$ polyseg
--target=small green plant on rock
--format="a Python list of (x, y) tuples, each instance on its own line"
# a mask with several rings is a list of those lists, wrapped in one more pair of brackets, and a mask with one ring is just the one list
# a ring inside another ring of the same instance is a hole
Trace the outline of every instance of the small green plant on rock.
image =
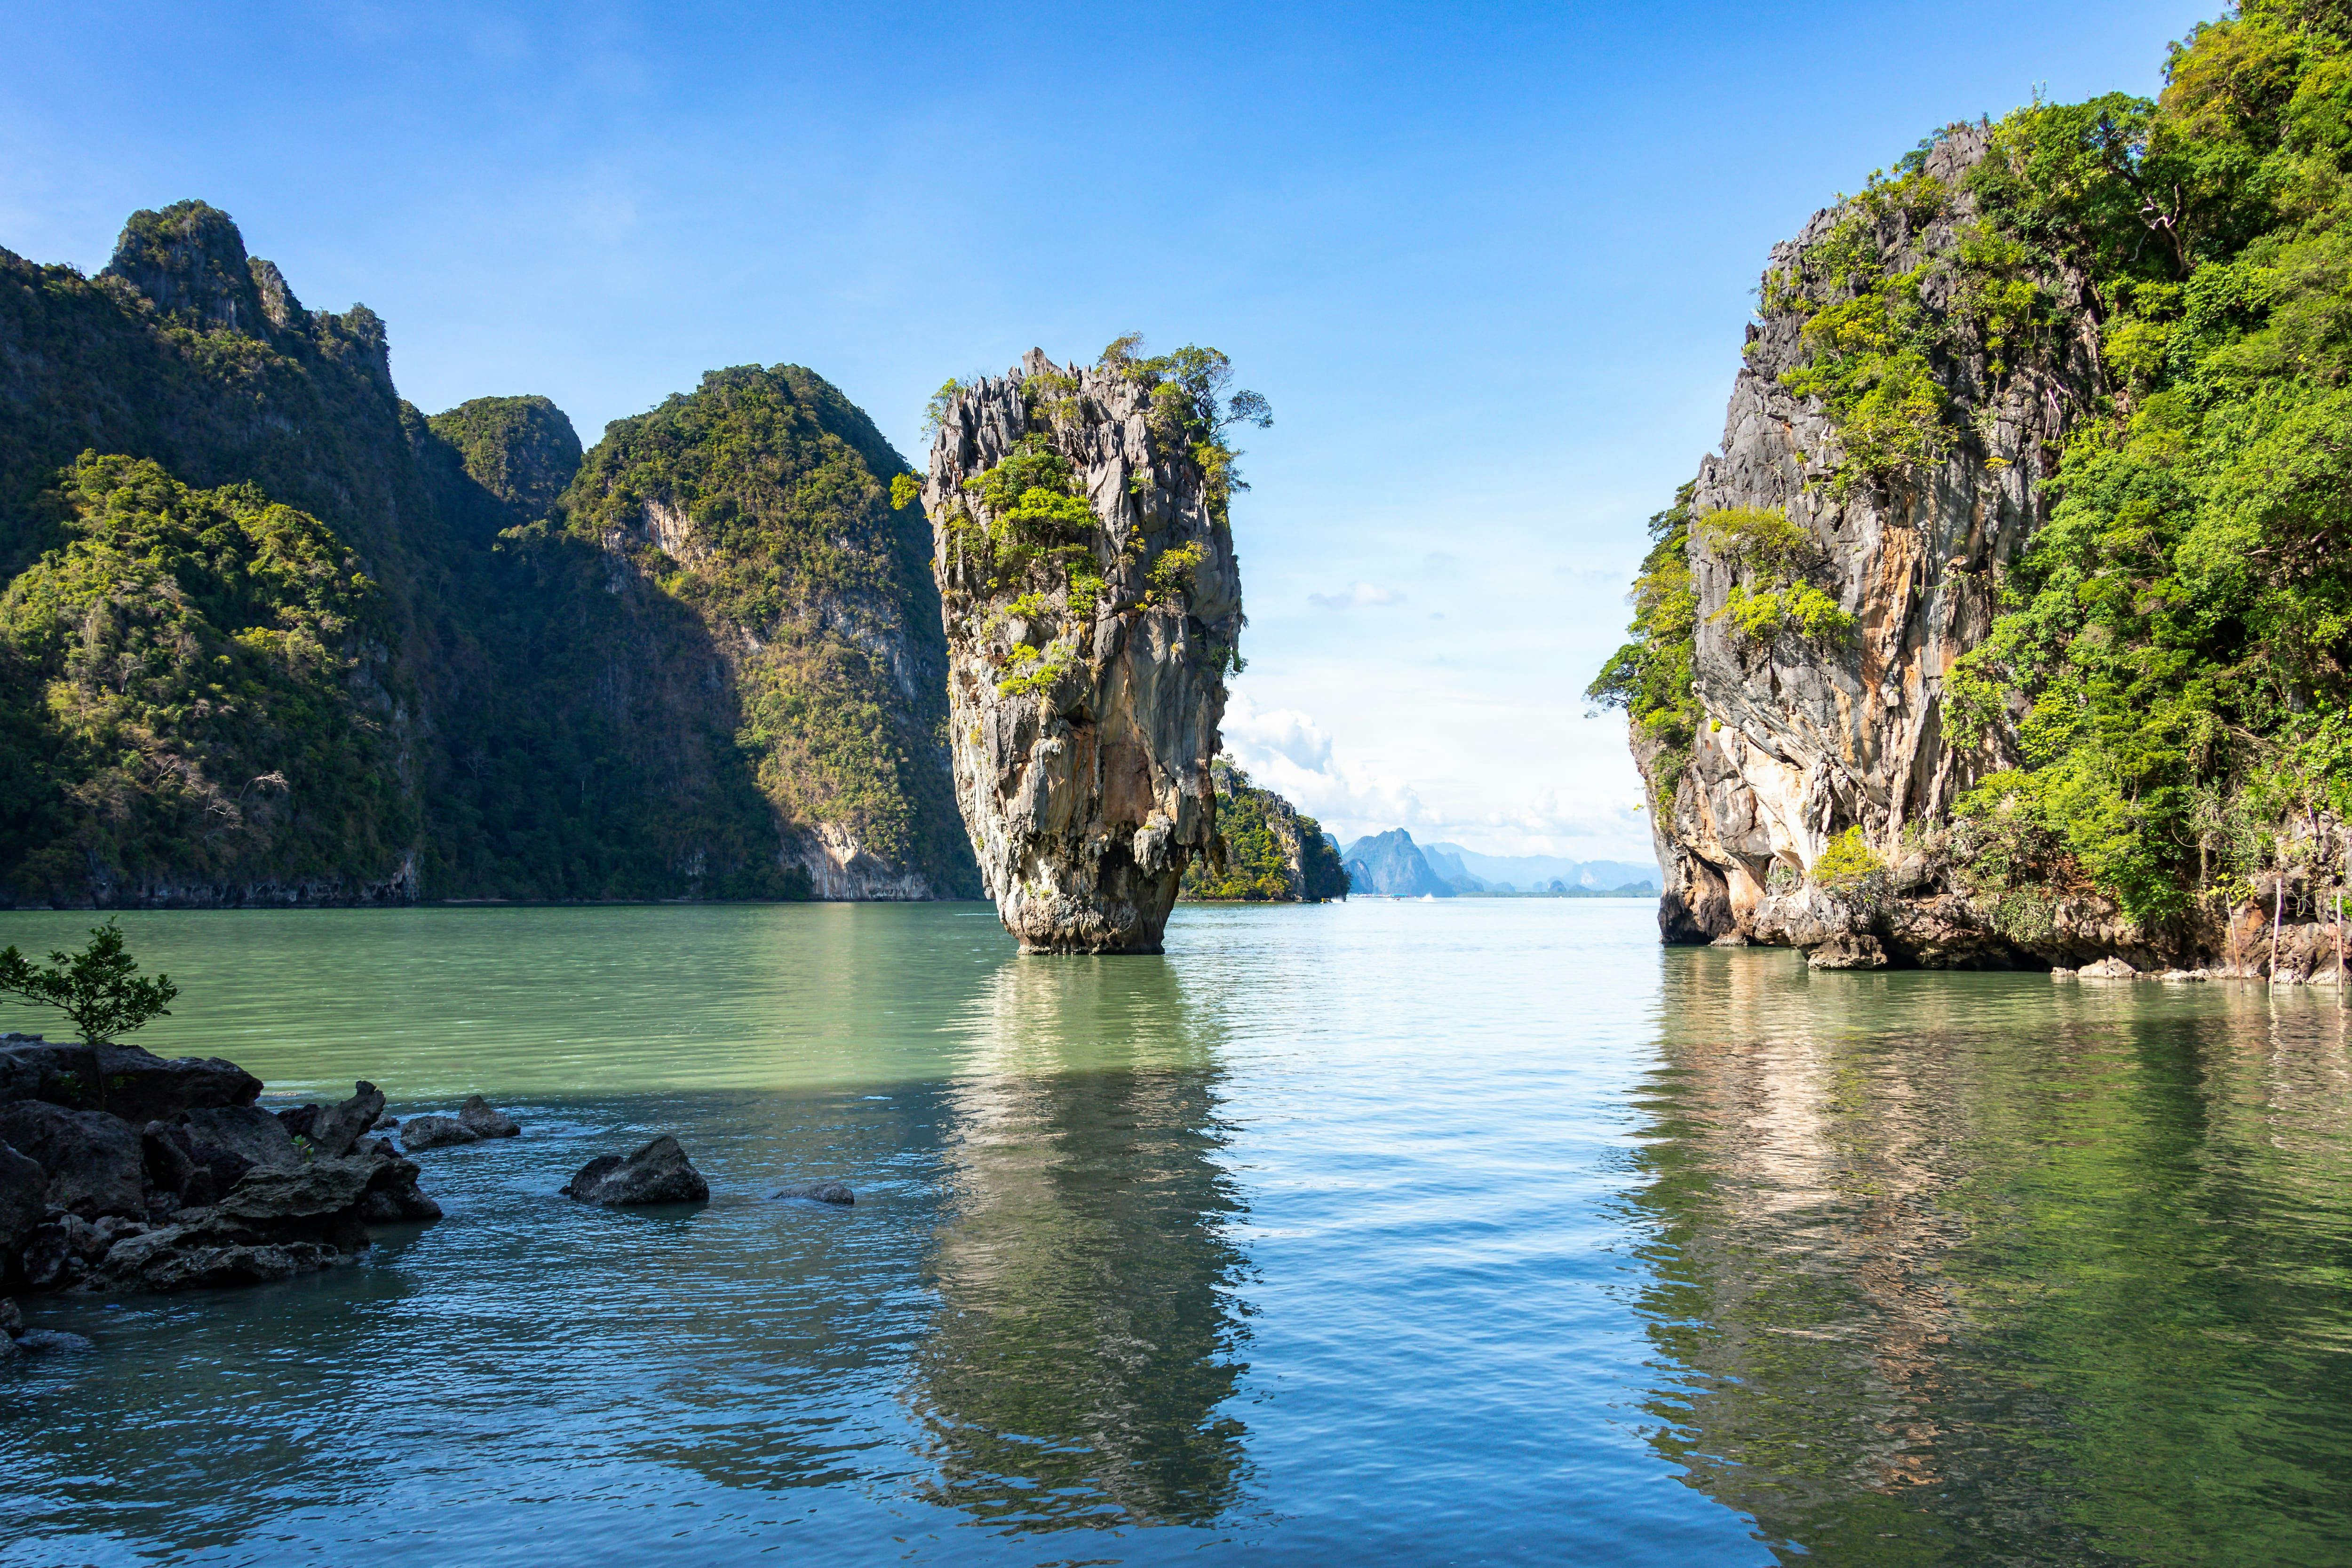
[(1715, 618), (1728, 619), (1749, 643), (1766, 648), (1790, 633), (1817, 643), (1840, 643), (1853, 635), (1857, 623), (1832, 596), (1809, 579), (1822, 564), (1822, 551), (1812, 534), (1779, 510), (1738, 508), (1722, 510), (1699, 519), (1697, 525), (1704, 544), (1750, 580), (1733, 584)]
[(117, 1036), (135, 1030), (157, 1016), (169, 1016), (169, 1003), (178, 995), (178, 986), (165, 974), (141, 979), (116, 921), (110, 920), (104, 926), (91, 929), (91, 940), (79, 952), (53, 952), (47, 967), (36, 967), (14, 944), (0, 952), (0, 993), (62, 1010), (89, 1044), (110, 1043)]
[(1808, 873), (1814, 885), (1843, 900), (1851, 900), (1866, 896), (1883, 883), (1887, 868), (1885, 860), (1868, 846), (1859, 824), (1830, 840)]

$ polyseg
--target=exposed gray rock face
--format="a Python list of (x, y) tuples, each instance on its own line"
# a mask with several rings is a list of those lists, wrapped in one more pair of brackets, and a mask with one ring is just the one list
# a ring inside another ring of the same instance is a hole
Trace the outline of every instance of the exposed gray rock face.
[[(1230, 532), (1199, 464), (1154, 432), (1149, 389), (1118, 371), (1059, 367), (1034, 349), (1013, 373), (979, 381), (952, 399), (934, 441), (924, 495), (950, 650), (950, 735), (957, 797), (989, 891), (1006, 927), (1029, 952), (1156, 952), (1187, 861), (1207, 850), (1214, 829), (1211, 769), (1225, 700), (1224, 675), (1243, 626), (1239, 576)], [(1027, 441), (1066, 461), (1092, 520), (1056, 536), (992, 512), (969, 483), (1013, 455)]]
[(100, 1112), (69, 1110), (37, 1100), (0, 1107), (0, 1140), (35, 1161), (47, 1175), (47, 1205), (90, 1220), (108, 1215), (144, 1215), (144, 1160), (138, 1135), (121, 1121)]
[(483, 1139), (519, 1137), (520, 1127), (514, 1119), (488, 1105), (483, 1098), (478, 1095), (467, 1099), (460, 1108), (457, 1119), (463, 1126)]
[(608, 1206), (630, 1206), (708, 1201), (709, 1186), (675, 1138), (664, 1134), (626, 1156), (602, 1155), (585, 1164), (561, 1191), (577, 1201)]
[(300, 1165), (303, 1156), (280, 1120), (258, 1107), (247, 1106), (188, 1111), (178, 1124), (186, 1129), (194, 1163), (201, 1165), (219, 1165), (222, 1153), (233, 1156), (241, 1164), (228, 1175), (231, 1184), (251, 1167), (287, 1168)]
[[(128, 1106), (172, 1111), (136, 1125), (114, 1112), (22, 1097), (0, 1106), (0, 1279), (19, 1279), (31, 1289), (100, 1291), (168, 1289), (274, 1279), (333, 1264), (370, 1245), (368, 1224), (436, 1219), (442, 1211), (417, 1185), (418, 1166), (362, 1132), (383, 1113), (383, 1096), (363, 1082), (353, 1098), (331, 1108), (303, 1107), (282, 1117), (240, 1100), (260, 1085), (227, 1062), (189, 1060), (169, 1063), (120, 1047), (50, 1047), (18, 1037), (5, 1041), (0, 1071), (15, 1088), (76, 1100), (105, 1094)], [(124, 1073), (92, 1082), (91, 1068), (121, 1064)]]
[[(2085, 394), (2101, 384), (2096, 337), (2081, 279), (2047, 279), (2071, 326), (2038, 362), (1995, 377), (1982, 352), (1936, 369), (1973, 429), (1937, 461), (1892, 482), (1835, 483), (1850, 456), (1822, 405), (1787, 391), (1779, 377), (1808, 358), (1801, 311), (1767, 309), (1734, 384), (1721, 452), (1702, 461), (1691, 503), (1695, 519), (1738, 508), (1779, 511), (1801, 528), (1819, 555), (1812, 579), (1857, 621), (1857, 635), (1842, 646), (1786, 635), (1759, 647), (1724, 613), (1735, 587), (1756, 588), (1754, 569), (1695, 526), (1689, 557), (1698, 605), (1695, 689), (1702, 714), (1686, 760), (1635, 732), (1634, 752), (1655, 799), (1663, 768), (1680, 768), (1670, 811), (1653, 812), (1654, 840), (1667, 879), (1659, 916), (1666, 942), (1782, 942), (1811, 946), (1830, 931), (1872, 926), (1897, 959), (1915, 963), (2003, 966), (2034, 961), (1905, 856), (1904, 829), (1946, 823), (1958, 794), (2009, 761), (1987, 746), (1959, 747), (1947, 732), (1944, 683), (1954, 661), (1985, 637), (1997, 609), (1994, 572), (2017, 555), (2046, 518), (2041, 483), (2056, 469), (2057, 444)], [(1874, 241), (1891, 270), (1908, 270), (1949, 249), (1975, 210), (1962, 180), (1986, 151), (1982, 131), (1961, 127), (1933, 147), (1926, 169), (1958, 194), (1944, 214), (1920, 224), (1897, 203), (1874, 220)], [(1854, 826), (1895, 867), (1892, 897), (1875, 909), (1776, 910), (1775, 889), (1798, 887), (1832, 840)], [(1832, 287), (1808, 254), (1852, 208), (1820, 212), (1797, 238), (1775, 248), (1767, 276), (1801, 277), (1815, 295)], [(2073, 948), (2097, 948), (2113, 910), (2063, 909), (2043, 961)], [(1953, 278), (1930, 268), (1921, 289), (1931, 307), (1949, 302)]]

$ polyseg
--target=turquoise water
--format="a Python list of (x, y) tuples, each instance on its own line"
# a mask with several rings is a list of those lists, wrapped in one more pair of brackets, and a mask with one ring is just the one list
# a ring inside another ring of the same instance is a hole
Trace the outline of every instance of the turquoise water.
[[(2244, 986), (2058, 985), (2038, 975), (1811, 975), (1788, 952), (1659, 950), (1647, 904), (1527, 900), (1178, 910), (1164, 959), (1022, 959), (979, 906), (498, 909), (125, 916), (137, 952), (185, 987), (152, 1048), (230, 1055), (285, 1095), (315, 1098), (369, 1077), (406, 1113), (481, 1091), (522, 1117), (522, 1140), (420, 1155), (446, 1221), (391, 1233), (363, 1266), (248, 1291), (117, 1302), (27, 1298), (28, 1318), (98, 1342), (0, 1376), (0, 1561), (28, 1563), (365, 1562), (1321, 1563), (2339, 1563), (2352, 1559), (2352, 1057), (2331, 994)], [(678, 1134), (715, 1189), (698, 1212), (593, 1213), (550, 1195), (578, 1163), (663, 1131)], [(43, 948), (77, 936), (87, 917), (5, 914), (0, 941)], [(824, 1176), (858, 1189), (851, 1211), (769, 1199), (776, 1186)]]

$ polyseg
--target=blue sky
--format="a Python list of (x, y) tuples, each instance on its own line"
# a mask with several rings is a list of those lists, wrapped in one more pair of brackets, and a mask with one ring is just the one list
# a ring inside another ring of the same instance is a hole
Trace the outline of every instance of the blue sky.
[(2192, 4), (1877, 3), (1809, 5), (1296, 6), (13, 5), (0, 71), (0, 244), (36, 259), (101, 266), (128, 212), (195, 195), (226, 208), (313, 308), (366, 302), (387, 319), (401, 391), (430, 413), (480, 394), (546, 393), (587, 439), (722, 364), (801, 362), (844, 387), (917, 463), (922, 402), (945, 376), (1006, 368), (1028, 347), (1088, 360), (1118, 332), (1221, 346), (1276, 409), (1275, 428), (1251, 432), (1235, 523), (1252, 625), (1227, 729), (1231, 749), (1344, 837), (1396, 826), (1490, 851), (1641, 858), (1648, 850), (1638, 787), (1614, 715), (1587, 720), (1580, 692), (1619, 637), (1643, 521), (1716, 443), (1756, 280), (1769, 246), (1939, 124), (2026, 100), (2157, 89), (2165, 44), (2213, 10)]

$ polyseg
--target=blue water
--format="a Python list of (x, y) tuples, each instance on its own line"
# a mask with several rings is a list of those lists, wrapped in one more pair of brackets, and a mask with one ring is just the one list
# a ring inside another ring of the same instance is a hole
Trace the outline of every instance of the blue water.
[[(0, 1374), (0, 1558), (10, 1563), (806, 1561), (816, 1563), (2339, 1563), (2352, 1560), (2352, 1063), (2333, 995), (2241, 986), (2058, 986), (2041, 975), (1811, 975), (1788, 952), (1659, 950), (1644, 903), (1471, 900), (1179, 910), (1163, 959), (1022, 959), (980, 907), (737, 907), (179, 914), (126, 917), (136, 952), (185, 987), (151, 1047), (231, 1055), (292, 1100), (376, 1080), (404, 1113), (483, 1092), (525, 1121), (522, 1139), (420, 1155), (445, 1221), (383, 1235), (365, 1264), (278, 1287), (116, 1302), (25, 1297), (28, 1320), (97, 1341)], [(592, 1212), (551, 1195), (573, 1168), (663, 1131), (678, 1135), (715, 1191), (699, 1211)], [(0, 914), (0, 941), (51, 946), (87, 919)], [(846, 1212), (767, 1195), (821, 1176), (856, 1187)]]

